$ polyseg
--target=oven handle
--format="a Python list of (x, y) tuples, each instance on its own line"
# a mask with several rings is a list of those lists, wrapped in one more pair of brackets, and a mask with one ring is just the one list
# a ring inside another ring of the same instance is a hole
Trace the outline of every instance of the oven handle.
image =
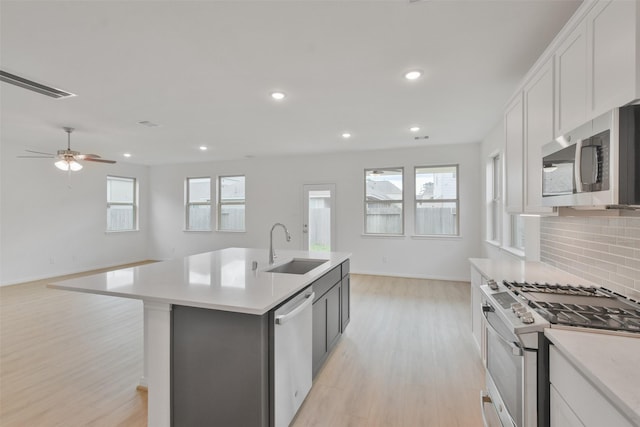
[(493, 307), (487, 304), (483, 304), (482, 311), (483, 309), (483, 315), (486, 321), (487, 326), (498, 338), (511, 348), (511, 351), (514, 356), (522, 356), (523, 352), (522, 348), (517, 344), (507, 339), (499, 333), (491, 323), (487, 316), (487, 312), (494, 311)]

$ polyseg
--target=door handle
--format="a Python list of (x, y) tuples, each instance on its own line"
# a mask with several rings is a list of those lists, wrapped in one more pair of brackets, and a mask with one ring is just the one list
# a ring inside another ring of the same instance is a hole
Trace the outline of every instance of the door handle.
[(308, 233), (308, 224), (303, 224), (303, 233), (306, 233), (304, 234)]

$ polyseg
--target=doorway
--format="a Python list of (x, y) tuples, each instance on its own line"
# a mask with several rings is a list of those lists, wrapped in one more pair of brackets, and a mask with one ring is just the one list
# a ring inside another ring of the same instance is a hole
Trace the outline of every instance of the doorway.
[(303, 204), (304, 208), (303, 217), (303, 249), (309, 251), (328, 252), (336, 250), (335, 215), (335, 184), (307, 184), (303, 186)]

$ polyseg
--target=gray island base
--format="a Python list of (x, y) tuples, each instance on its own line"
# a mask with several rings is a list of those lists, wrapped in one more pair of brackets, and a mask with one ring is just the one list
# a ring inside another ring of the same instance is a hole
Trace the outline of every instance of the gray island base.
[[(247, 314), (174, 305), (172, 310), (171, 383), (172, 425), (177, 427), (188, 426), (275, 426), (273, 406), (274, 384), (274, 354), (273, 347), (274, 309), (263, 315)], [(317, 374), (348, 324), (350, 314), (349, 261), (347, 260), (313, 282), (312, 287), (315, 296), (313, 304), (313, 377)]]

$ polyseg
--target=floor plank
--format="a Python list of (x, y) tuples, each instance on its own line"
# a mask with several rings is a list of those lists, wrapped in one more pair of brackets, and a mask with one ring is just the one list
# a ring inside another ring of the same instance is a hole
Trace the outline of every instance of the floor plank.
[[(483, 368), (470, 334), (469, 283), (352, 275), (352, 319), (346, 331), (316, 379), (313, 387), (292, 425), (296, 427), (317, 426), (345, 427), (376, 426), (482, 426), (478, 394), (484, 383)], [(42, 281), (0, 288), (0, 423), (3, 427), (26, 426), (146, 426), (146, 393), (135, 389), (142, 371), (142, 305), (140, 301), (47, 289)]]

